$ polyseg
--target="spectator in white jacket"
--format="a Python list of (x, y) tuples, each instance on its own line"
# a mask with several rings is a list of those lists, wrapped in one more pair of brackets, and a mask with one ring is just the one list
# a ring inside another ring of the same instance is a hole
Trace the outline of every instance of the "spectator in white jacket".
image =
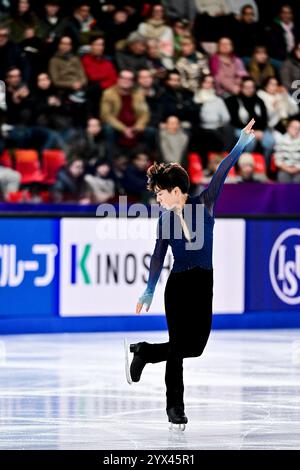
[(276, 143), (275, 146), (275, 162), (278, 169), (279, 170), (277, 176), (278, 181), (284, 183), (300, 183), (300, 120), (293, 119), (288, 123), (287, 132), (283, 135), (276, 131), (275, 138)]
[(214, 130), (224, 127), (230, 123), (230, 115), (224, 101), (221, 97), (217, 96), (214, 86), (214, 79), (212, 75), (208, 74), (203, 77), (201, 84), (199, 88), (196, 92), (194, 96), (194, 100), (200, 107), (200, 124), (203, 129), (207, 129)]
[(280, 86), (277, 79), (273, 77), (268, 77), (265, 81), (261, 90), (256, 93), (263, 101), (267, 109), (268, 121), (268, 127), (271, 131), (275, 129), (283, 133), (285, 129), (284, 125), (286, 120), (291, 117), (296, 116), (299, 112), (298, 104), (292, 96), (288, 94), (287, 90), (282, 86)]
[(212, 75), (205, 75), (199, 89), (194, 96), (195, 103), (199, 105), (199, 128), (194, 130), (194, 134), (192, 137), (191, 149), (200, 153), (204, 167), (207, 167), (208, 152), (223, 152), (233, 144), (234, 138), (234, 129), (230, 124), (230, 115), (223, 99), (217, 95), (214, 86), (214, 79)]

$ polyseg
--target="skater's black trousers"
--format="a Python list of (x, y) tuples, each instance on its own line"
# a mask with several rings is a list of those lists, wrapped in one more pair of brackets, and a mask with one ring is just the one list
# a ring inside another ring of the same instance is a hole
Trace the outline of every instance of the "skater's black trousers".
[(183, 358), (201, 356), (211, 332), (213, 288), (213, 269), (205, 269), (196, 267), (177, 273), (171, 272), (166, 283), (164, 299), (169, 338), (167, 343), (156, 344), (144, 343), (140, 353), (147, 363), (155, 363), (166, 361), (165, 383), (166, 387), (167, 409), (173, 406), (184, 406), (183, 396), (184, 392), (183, 375)]

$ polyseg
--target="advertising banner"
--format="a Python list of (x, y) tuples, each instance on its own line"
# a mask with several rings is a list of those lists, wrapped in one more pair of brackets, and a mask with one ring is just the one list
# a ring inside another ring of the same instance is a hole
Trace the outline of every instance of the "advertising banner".
[(42, 219), (21, 219), (1, 218), (0, 223), (0, 317), (52, 316), (58, 314), (59, 259), (59, 221)]
[(259, 310), (288, 310), (286, 311), (300, 309), (300, 221), (260, 221), (247, 221), (246, 266), (246, 310), (252, 311)]
[[(69, 316), (130, 315), (134, 313), (138, 297), (144, 292), (148, 276), (151, 256), (155, 242), (157, 219), (90, 219), (66, 218), (61, 220), (60, 287), (60, 316)], [(214, 252), (215, 284), (214, 313), (244, 313), (245, 220), (216, 220)], [(164, 313), (164, 286), (172, 266), (172, 254), (169, 248), (149, 313), (151, 315)], [(199, 295), (199, 310), (201, 313), (201, 295)]]

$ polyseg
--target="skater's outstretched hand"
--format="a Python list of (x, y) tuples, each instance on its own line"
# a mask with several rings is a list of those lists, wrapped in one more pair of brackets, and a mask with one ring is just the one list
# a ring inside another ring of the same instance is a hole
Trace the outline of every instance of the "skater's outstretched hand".
[(255, 123), (255, 119), (253, 118), (252, 118), (242, 131), (247, 134), (249, 135), (249, 134), (255, 137), (255, 133), (253, 129), (252, 128)]
[(141, 311), (144, 304), (146, 305), (146, 312), (148, 312), (151, 304), (152, 302), (154, 292), (146, 290), (138, 300), (138, 302), (136, 306), (136, 314), (140, 314)]

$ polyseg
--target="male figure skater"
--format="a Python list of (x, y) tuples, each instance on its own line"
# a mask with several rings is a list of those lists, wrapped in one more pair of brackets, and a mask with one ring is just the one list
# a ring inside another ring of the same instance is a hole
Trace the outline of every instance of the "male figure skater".
[[(125, 339), (126, 365), (126, 375), (129, 383), (139, 382), (145, 364), (166, 361), (165, 379), (166, 387), (166, 410), (171, 426), (184, 430), (188, 420), (184, 411), (183, 358), (200, 356), (205, 348), (211, 330), (212, 314), (213, 284), (212, 250), (213, 242), (214, 214), (215, 205), (227, 175), (236, 162), (246, 146), (254, 137), (253, 126), (255, 122), (253, 118), (242, 131), (239, 140), (228, 156), (221, 162), (208, 187), (196, 196), (190, 197), (188, 193), (190, 181), (187, 172), (178, 163), (154, 164), (148, 170), (148, 189), (155, 192), (159, 204), (166, 209), (159, 217), (156, 244), (151, 258), (149, 274), (146, 290), (139, 299), (136, 308), (136, 314), (140, 313), (144, 304), (148, 312), (153, 297), (154, 291), (162, 269), (168, 245), (172, 248), (174, 263), (166, 284), (164, 297), (169, 339), (167, 343), (153, 344), (142, 342), (128, 345)], [(193, 249), (192, 233), (197, 225), (197, 208), (201, 203), (205, 207), (201, 227), (204, 242), (200, 248)], [(180, 229), (180, 238), (175, 234), (176, 224)], [(129, 366), (129, 352), (133, 353), (133, 359)], [(190, 217), (185, 217), (190, 209)]]

